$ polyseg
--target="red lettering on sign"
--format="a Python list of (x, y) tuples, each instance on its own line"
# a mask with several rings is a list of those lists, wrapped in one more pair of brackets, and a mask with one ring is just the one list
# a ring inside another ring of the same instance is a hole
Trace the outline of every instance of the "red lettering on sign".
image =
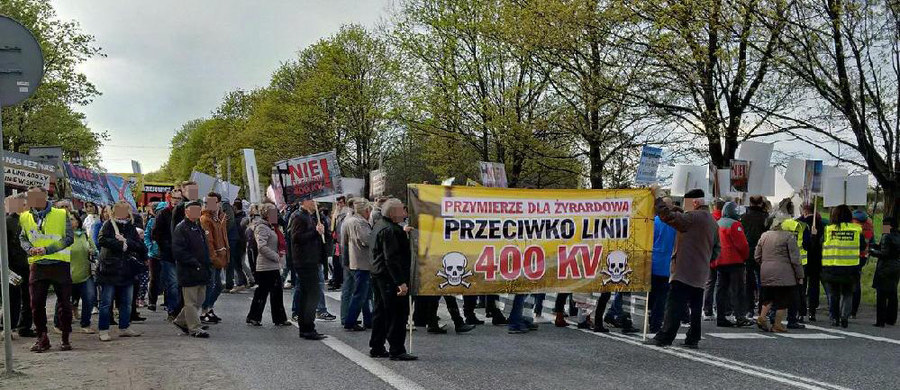
[(558, 247), (558, 264), (557, 268), (558, 274), (558, 279), (581, 279), (582, 277), (580, 269), (577, 260), (577, 255), (582, 252), (582, 258), (585, 258), (588, 254), (588, 247), (585, 245), (574, 245), (570, 252), (567, 247), (563, 245)]
[(496, 280), (496, 266), (494, 253), (496, 249), (492, 246), (485, 246), (481, 255), (474, 265), (474, 269), (475, 271), (483, 274), (486, 281), (492, 281)]
[(500, 257), (500, 268), (501, 276), (506, 280), (515, 280), (521, 275), (522, 261), (522, 252), (515, 246), (506, 246), (501, 250)]
[(523, 266), (522, 268), (527, 279), (532, 280), (539, 280), (544, 276), (546, 269), (544, 252), (542, 247), (538, 246), (528, 246), (524, 253)]
[(592, 279), (596, 278), (598, 269), (601, 262), (603, 251), (603, 245), (595, 245), (591, 256), (587, 256), (587, 252), (583, 258), (584, 264), (584, 277)]

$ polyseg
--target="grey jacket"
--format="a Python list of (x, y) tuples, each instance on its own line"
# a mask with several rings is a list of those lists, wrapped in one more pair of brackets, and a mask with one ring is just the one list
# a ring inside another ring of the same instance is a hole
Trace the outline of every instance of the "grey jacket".
[(256, 263), (256, 271), (260, 272), (278, 270), (282, 269), (284, 265), (284, 258), (278, 253), (278, 238), (277, 234), (269, 224), (261, 221), (255, 224), (254, 231), (254, 237), (257, 243), (258, 253)]
[(349, 257), (349, 266), (351, 270), (356, 270), (371, 271), (371, 250), (369, 246), (369, 241), (372, 230), (371, 226), (368, 221), (364, 219), (358, 214), (353, 214), (346, 217), (343, 223), (343, 230)]
[(666, 205), (660, 197), (656, 201), (656, 209), (661, 221), (673, 227), (677, 232), (671, 267), (671, 281), (678, 281), (695, 288), (704, 288), (709, 275), (711, 261), (719, 256), (721, 249), (718, 237), (718, 225), (706, 207), (700, 210), (684, 212), (675, 207)]
[(773, 226), (771, 230), (762, 234), (757, 245), (754, 255), (755, 260), (760, 266), (760, 273), (761, 285), (769, 287), (786, 286), (793, 286), (798, 285), (798, 280), (805, 278), (800, 261), (800, 254), (796, 236), (790, 232), (781, 230), (780, 226)]

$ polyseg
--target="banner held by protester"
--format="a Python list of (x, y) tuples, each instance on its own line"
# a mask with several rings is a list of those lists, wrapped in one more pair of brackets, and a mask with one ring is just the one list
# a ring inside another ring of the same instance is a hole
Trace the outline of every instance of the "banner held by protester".
[(69, 185), (71, 189), (72, 197), (85, 202), (92, 202), (98, 205), (109, 205), (114, 203), (111, 196), (106, 181), (106, 175), (90, 169), (77, 165), (69, 163), (63, 163)]
[(452, 186), (409, 185), (411, 224), (417, 228), (413, 251), (415, 258), (415, 286), (418, 295), (474, 295), (504, 293), (637, 291), (647, 291), (649, 287), (653, 234), (653, 195), (646, 189), (605, 190), (534, 190)]

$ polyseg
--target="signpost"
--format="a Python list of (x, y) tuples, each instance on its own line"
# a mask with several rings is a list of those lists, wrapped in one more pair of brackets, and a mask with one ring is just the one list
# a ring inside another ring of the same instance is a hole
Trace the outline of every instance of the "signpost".
[[(40, 84), (43, 76), (43, 54), (37, 41), (30, 31), (16, 21), (4, 16), (0, 16), (0, 107), (13, 106), (23, 101), (32, 95)], [(7, 375), (13, 374), (13, 364), (11, 336), (12, 324), (8, 324), (11, 317), (9, 288), (10, 278), (6, 227), (6, 223), (0, 223), (0, 290), (2, 294), (4, 329), (5, 370)], [(0, 157), (0, 197), (5, 203), (5, 183), (3, 161)], [(2, 140), (2, 117), (0, 117), (0, 140)], [(2, 143), (0, 143), (0, 152), (2, 152)]]

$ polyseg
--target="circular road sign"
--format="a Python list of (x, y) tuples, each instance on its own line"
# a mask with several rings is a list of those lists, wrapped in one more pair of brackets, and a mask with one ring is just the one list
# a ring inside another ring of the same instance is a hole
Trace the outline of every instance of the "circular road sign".
[(43, 67), (44, 63), (43, 56), (40, 46), (35, 38), (28, 29), (16, 21), (0, 14), (0, 106), (11, 106), (19, 103), (31, 96), (39, 86), (43, 75)]

